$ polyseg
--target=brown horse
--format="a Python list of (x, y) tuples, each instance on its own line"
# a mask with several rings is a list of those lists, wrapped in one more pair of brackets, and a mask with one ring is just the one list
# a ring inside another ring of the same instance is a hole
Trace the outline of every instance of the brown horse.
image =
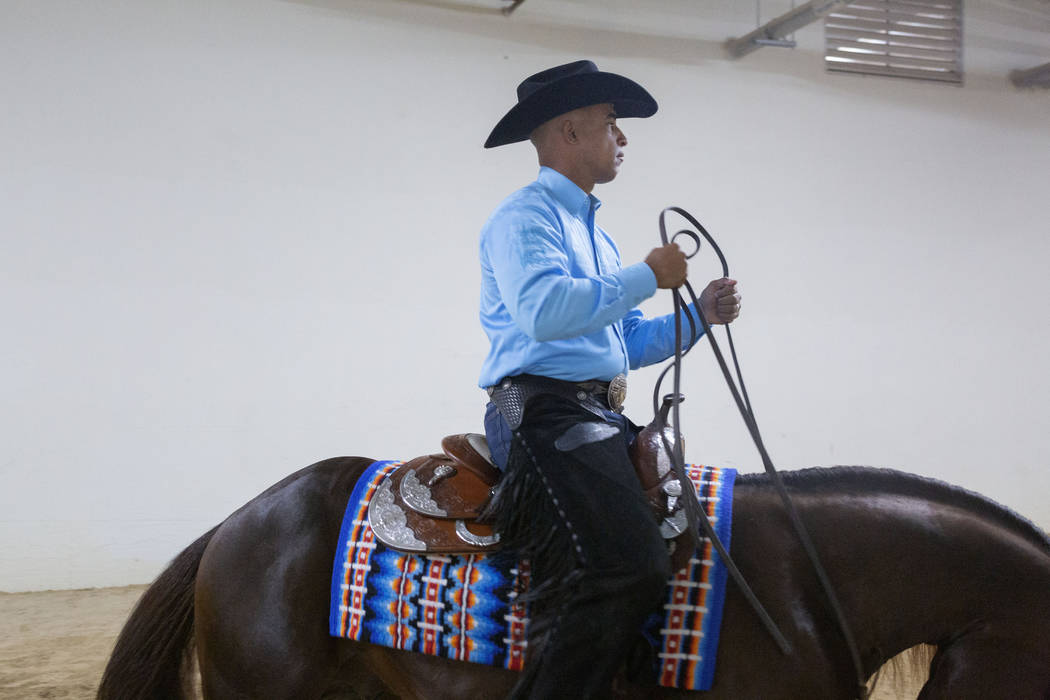
[[(99, 699), (129, 700), (186, 697), (195, 647), (206, 698), (308, 699), (325, 697), (502, 698), (514, 682), (514, 672), (340, 640), (328, 636), (329, 585), (341, 520), (353, 483), (372, 460), (338, 457), (307, 467), (266, 490), (183, 551), (144, 594), (119, 638), (99, 688)], [(1050, 539), (1030, 522), (980, 496), (945, 484), (896, 471), (844, 467), (785, 473), (784, 479), (836, 588), (869, 674), (900, 651), (924, 642), (937, 647), (921, 699), (1050, 700)], [(744, 475), (736, 482), (731, 546), (737, 563), (790, 642), (791, 654), (781, 653), (731, 583), (727, 594), (713, 690), (694, 697), (775, 700), (854, 698), (855, 674), (847, 649), (775, 491), (765, 475)], [(684, 692), (618, 683), (624, 697), (680, 697)]]

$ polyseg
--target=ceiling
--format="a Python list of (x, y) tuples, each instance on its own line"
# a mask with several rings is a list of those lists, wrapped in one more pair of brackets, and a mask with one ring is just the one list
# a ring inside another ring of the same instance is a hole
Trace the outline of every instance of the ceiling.
[[(733, 0), (650, 0), (640, 4), (635, 0), (455, 0), (444, 4), (497, 11), (513, 9), (508, 21), (552, 24), (610, 30), (626, 30), (637, 33), (721, 44), (732, 37), (742, 36), (802, 3), (789, 0), (760, 0), (753, 2)], [(964, 64), (967, 75), (982, 74), (1007, 78), (1011, 71), (1036, 67), (1050, 62), (1050, 0), (964, 0)], [(818, 21), (796, 30), (797, 50), (824, 53), (822, 22)], [(763, 51), (782, 51), (782, 48), (764, 48)]]

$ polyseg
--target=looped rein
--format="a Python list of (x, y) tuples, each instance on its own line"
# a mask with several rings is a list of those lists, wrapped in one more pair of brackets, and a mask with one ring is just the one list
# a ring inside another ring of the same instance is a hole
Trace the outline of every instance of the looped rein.
[[(675, 338), (675, 360), (658, 375), (653, 394), (654, 415), (660, 420), (659, 402), (661, 386), (668, 372), (673, 370), (672, 416), (674, 444), (663, 438), (663, 445), (682, 488), (689, 529), (694, 545), (700, 546), (700, 529), (711, 542), (726, 566), (729, 573), (784, 654), (791, 653), (790, 644), (755, 595), (715, 532), (704, 509), (700, 507), (692, 485), (686, 474), (683, 446), (680, 430), (681, 376), (682, 359), (692, 348), (699, 336), (692, 314), (685, 314), (690, 330), (688, 346), (683, 346), (682, 320), (685, 303), (681, 288), (672, 289), (674, 308)], [(867, 700), (869, 695), (858, 648), (836, 594), (808, 533), (764, 445), (743, 380), (731, 330), (727, 324), (726, 332), (737, 379), (733, 379), (724, 356), (703, 313), (698, 297), (688, 280), (683, 284), (735, 402), (762, 460), (764, 467), (779, 495), (816, 574), (849, 650), (856, 674), (857, 692), (860, 700)], [(706, 239), (720, 260), (723, 277), (729, 277), (728, 262), (714, 239), (694, 217), (682, 208), (671, 206), (660, 212), (659, 223), (661, 241), (665, 246), (683, 236), (695, 243), (695, 249), (686, 255), (687, 259), (695, 256), (701, 248), (700, 234)], [(677, 213), (688, 221), (700, 233), (687, 229), (679, 230), (669, 238), (667, 233), (666, 216), (670, 212)]]

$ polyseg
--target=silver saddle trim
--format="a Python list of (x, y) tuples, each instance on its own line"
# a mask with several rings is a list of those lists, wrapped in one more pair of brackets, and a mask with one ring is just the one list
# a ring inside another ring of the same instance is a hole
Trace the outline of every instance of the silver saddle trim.
[(664, 518), (660, 525), (660, 531), (662, 536), (666, 539), (673, 539), (688, 529), (688, 521), (683, 508), (672, 515)]
[(478, 535), (469, 531), (466, 526), (466, 523), (462, 520), (456, 520), (455, 529), (456, 535), (464, 542), (473, 546), (481, 547), (493, 545), (498, 543), (500, 539), (499, 532), (489, 536)]
[[(667, 514), (660, 525), (660, 531), (665, 539), (673, 539), (686, 530), (688, 526), (687, 516), (684, 508), (679, 500), (682, 492), (681, 483), (676, 479), (672, 479), (665, 482), (661, 488), (667, 498), (666, 504)], [(663, 450), (660, 455), (663, 456)]]
[(399, 491), (404, 502), (417, 512), (433, 517), (443, 517), (447, 516), (447, 511), (439, 507), (433, 497), (429, 486), (421, 482), (414, 469), (409, 469), (401, 480)]
[(368, 521), (377, 538), (386, 545), (398, 550), (414, 552), (422, 552), (426, 550), (426, 544), (418, 539), (412, 529), (407, 526), (407, 516), (401, 508), (395, 502), (389, 478), (384, 478), (370, 502), (368, 512)]

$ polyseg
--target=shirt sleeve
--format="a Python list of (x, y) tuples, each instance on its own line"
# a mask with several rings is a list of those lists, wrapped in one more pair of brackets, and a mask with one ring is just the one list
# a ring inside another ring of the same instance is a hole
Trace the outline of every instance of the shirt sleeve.
[(564, 234), (551, 214), (540, 207), (518, 207), (511, 213), (490, 220), (482, 237), (482, 244), (502, 299), (512, 319), (526, 335), (540, 342), (570, 338), (591, 334), (622, 319), (629, 311), (656, 291), (656, 278), (648, 264), (638, 263), (609, 274), (587, 277), (575, 277), (571, 274), (569, 256)]
[[(633, 309), (622, 319), (622, 323), (630, 368), (635, 369), (664, 361), (673, 355), (675, 351), (674, 313), (650, 319), (646, 319), (640, 310)], [(696, 328), (696, 340), (703, 336), (704, 330), (693, 304), (683, 308), (693, 317)], [(691, 327), (688, 319), (683, 314), (682, 324), (683, 349), (689, 348)]]

